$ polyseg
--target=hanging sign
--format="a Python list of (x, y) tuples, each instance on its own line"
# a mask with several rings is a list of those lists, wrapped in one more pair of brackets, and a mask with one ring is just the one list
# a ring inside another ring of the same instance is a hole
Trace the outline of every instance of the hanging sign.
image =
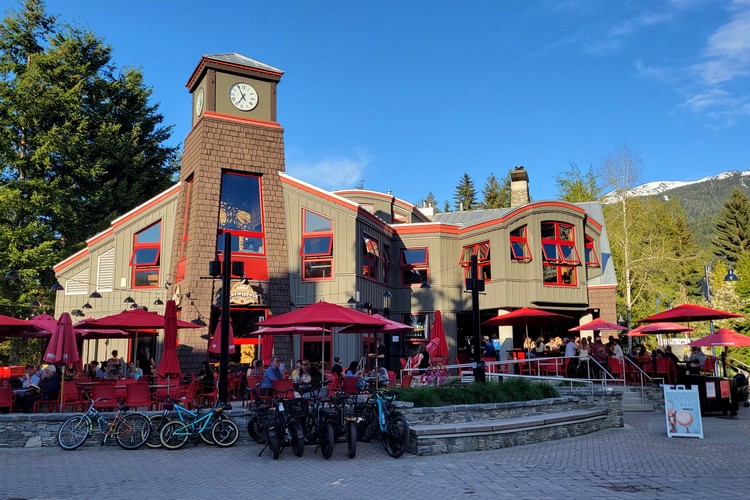
[(664, 385), (665, 407), (668, 437), (688, 437), (703, 438), (703, 434), (700, 403), (698, 387), (694, 385), (690, 390), (681, 385), (671, 387)]
[(268, 305), (268, 299), (261, 289), (250, 284), (243, 284), (241, 281), (236, 283), (231, 287), (229, 295), (229, 301), (231, 305)]

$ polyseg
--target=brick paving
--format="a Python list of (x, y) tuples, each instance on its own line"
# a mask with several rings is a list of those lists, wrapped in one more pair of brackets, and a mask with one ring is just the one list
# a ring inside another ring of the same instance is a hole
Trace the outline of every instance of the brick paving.
[(704, 439), (667, 439), (665, 417), (660, 413), (625, 413), (625, 427), (596, 432), (578, 437), (499, 450), (424, 457), (408, 455), (396, 460), (387, 456), (379, 443), (359, 443), (357, 458), (348, 460), (345, 443), (337, 444), (333, 457), (326, 461), (309, 445), (300, 459), (287, 450), (274, 462), (268, 453), (258, 457), (260, 445), (244, 442), (229, 449), (190, 444), (180, 451), (142, 449), (130, 452), (115, 447), (86, 447), (69, 453), (56, 448), (0, 449), (0, 499), (97, 499), (248, 498), (361, 499), (377, 497), (405, 499), (445, 498), (604, 498), (608, 499), (714, 497), (729, 495), (745, 499), (747, 494), (746, 477), (750, 461), (750, 410), (741, 408), (738, 418), (704, 417)]

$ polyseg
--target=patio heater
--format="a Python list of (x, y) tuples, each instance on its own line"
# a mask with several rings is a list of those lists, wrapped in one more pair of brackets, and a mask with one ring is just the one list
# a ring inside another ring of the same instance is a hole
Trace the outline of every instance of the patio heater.
[(229, 232), (225, 232), (223, 246), (223, 263), (217, 259), (209, 262), (209, 274), (213, 277), (217, 277), (221, 276), (222, 282), (221, 305), (220, 356), (218, 394), (219, 402), (228, 403), (228, 362), (230, 319), (230, 299), (231, 277), (233, 274), (239, 276), (244, 276), (244, 262), (238, 262), (232, 263), (231, 258), (231, 242), (232, 234)]

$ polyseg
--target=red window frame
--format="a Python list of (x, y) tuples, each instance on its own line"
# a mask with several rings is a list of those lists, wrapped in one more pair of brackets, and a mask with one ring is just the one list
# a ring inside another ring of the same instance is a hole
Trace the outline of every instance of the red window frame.
[[(133, 241), (133, 249), (129, 263), (132, 269), (131, 280), (131, 288), (155, 288), (159, 287), (160, 262), (161, 244), (162, 237), (161, 232), (161, 219), (134, 234)], [(151, 249), (157, 249), (153, 259), (146, 261), (136, 262), (137, 256), (139, 250), (149, 250)], [(139, 237), (155, 227), (160, 226), (157, 232), (158, 236), (158, 241), (146, 241), (140, 242)], [(138, 285), (139, 277), (145, 277), (149, 285)], [(156, 281), (147, 278), (156, 274)]]
[[(258, 187), (258, 201), (260, 225), (260, 231), (251, 231), (233, 227), (222, 227), (221, 222), (219, 226), (217, 240), (217, 252), (223, 255), (224, 234), (228, 232), (232, 235), (231, 241), (232, 247), (232, 256), (244, 261), (249, 257), (263, 257), (266, 255), (265, 222), (264, 217), (263, 188), (261, 176), (235, 172), (223, 172), (222, 177), (222, 191), (224, 188), (225, 179), (232, 177), (245, 177), (257, 179)], [(244, 246), (240, 244), (243, 238), (246, 238), (254, 241), (258, 240), (259, 250), (247, 251)]]
[(390, 253), (391, 249), (389, 245), (384, 245), (383, 250), (382, 281), (382, 283), (387, 285), (390, 281), (389, 278), (392, 261), (390, 257)]
[(378, 281), (379, 277), (379, 272), (381, 256), (378, 240), (366, 234), (363, 237), (363, 244), (362, 257), (363, 261), (362, 268), (362, 275), (367, 278)]
[[(300, 248), (301, 266), (301, 279), (305, 281), (333, 280), (333, 246), (334, 230), (333, 219), (307, 209), (302, 209), (302, 235)], [(311, 214), (329, 222), (328, 228), (307, 228), (307, 215)], [(327, 239), (328, 243), (325, 250), (311, 251), (306, 251), (306, 242), (316, 240), (323, 240)]]
[(490, 241), (485, 241), (463, 247), (461, 257), (458, 264), (464, 268), (464, 279), (471, 278), (471, 256), (477, 255), (478, 272), (481, 279), (487, 282), (491, 281), (491, 264)]
[(511, 259), (523, 262), (528, 262), (532, 261), (533, 257), (528, 244), (527, 228), (526, 224), (510, 232), (510, 237)]
[(600, 267), (600, 262), (595, 248), (595, 244), (593, 238), (589, 236), (585, 236), (585, 253), (586, 265), (592, 267)]
[[(401, 286), (419, 286), (428, 281), (429, 275), (429, 249), (426, 247), (414, 247), (410, 248), (405, 248), (401, 249), (400, 261), (401, 271)], [(424, 259), (420, 261), (407, 261), (406, 256), (408, 252), (424, 251)], [(415, 276), (419, 276), (418, 280)]]
[(578, 285), (577, 274), (577, 266), (581, 264), (575, 243), (575, 229), (573, 225), (565, 223), (545, 221), (542, 225), (542, 235), (551, 233), (553, 237), (547, 236), (541, 238), (543, 257), (543, 273), (542, 280), (544, 286), (561, 286), (574, 287)]

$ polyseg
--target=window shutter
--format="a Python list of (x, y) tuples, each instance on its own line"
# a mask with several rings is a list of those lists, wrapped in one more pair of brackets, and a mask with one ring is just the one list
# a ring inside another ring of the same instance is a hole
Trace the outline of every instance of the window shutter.
[(98, 269), (96, 290), (100, 292), (112, 292), (114, 288), (114, 277), (115, 251), (114, 247), (98, 257)]
[(88, 283), (89, 269), (87, 268), (66, 281), (65, 288), (65, 295), (85, 295), (89, 293), (88, 289), (89, 287)]

